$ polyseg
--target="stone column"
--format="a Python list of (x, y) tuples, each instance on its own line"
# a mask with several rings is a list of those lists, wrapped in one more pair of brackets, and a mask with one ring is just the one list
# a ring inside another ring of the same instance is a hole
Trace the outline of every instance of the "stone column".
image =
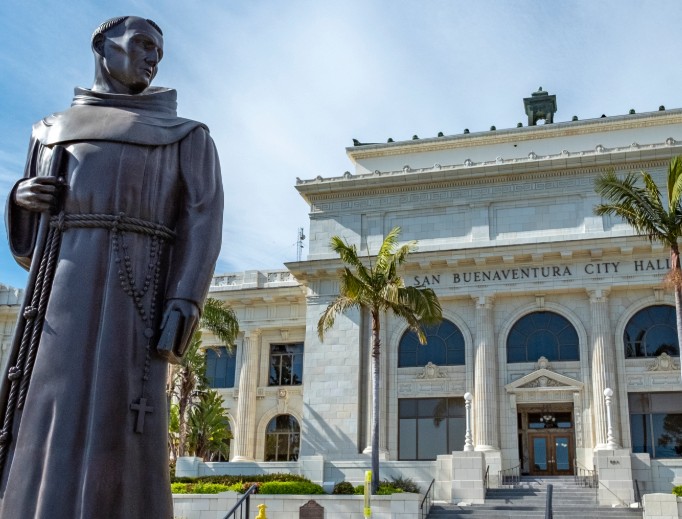
[[(595, 435), (595, 450), (607, 449), (607, 430), (606, 407), (604, 397), (604, 390), (608, 387), (612, 388), (617, 396), (615, 369), (615, 350), (613, 338), (613, 332), (609, 318), (608, 289), (588, 290), (592, 322), (590, 341), (590, 360), (592, 383), (593, 428)], [(612, 413), (614, 440), (619, 444), (619, 423), (615, 413)], [(618, 407), (612, 405), (612, 412)]]
[(231, 461), (253, 461), (255, 457), (256, 420), (255, 411), (258, 380), (258, 370), (260, 355), (260, 343), (261, 331), (257, 329), (249, 332), (244, 336), (243, 345), (241, 353), (241, 366), (239, 380), (239, 388), (237, 410), (235, 421), (237, 427), (233, 444), (234, 448), (234, 455)]
[(474, 297), (476, 308), (476, 325), (474, 341), (474, 357), (473, 422), (474, 444), (477, 451), (495, 450), (499, 449), (499, 440), (497, 380), (497, 370), (496, 347), (494, 338), (493, 317), (493, 298), (489, 296)]

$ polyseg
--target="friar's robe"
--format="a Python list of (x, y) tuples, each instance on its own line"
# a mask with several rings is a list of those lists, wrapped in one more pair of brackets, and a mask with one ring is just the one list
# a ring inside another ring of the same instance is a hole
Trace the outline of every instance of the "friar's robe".
[[(157, 334), (165, 303), (169, 298), (187, 299), (201, 306), (208, 289), (221, 242), (223, 198), (218, 157), (206, 126), (175, 116), (176, 92), (169, 89), (151, 88), (136, 96), (103, 94), (77, 88), (72, 108), (49, 117), (34, 126), (25, 176), (47, 174), (53, 144), (64, 145), (68, 188), (63, 197), (62, 208), (66, 214), (122, 214), (165, 226), (178, 234), (174, 242), (161, 244), (156, 294), (153, 281), (156, 273), (153, 239), (147, 235), (124, 231), (115, 241), (109, 228), (69, 228), (64, 231), (40, 344), (24, 410), (17, 416), (12, 447), (0, 483), (0, 518), (110, 519), (169, 519), (173, 515), (168, 473), (166, 380), (167, 364), (150, 347), (141, 315), (119, 276), (119, 266), (129, 265), (137, 290), (152, 280), (141, 302), (146, 314), (154, 314), (154, 329)], [(7, 223), (12, 252), (21, 264), (30, 264), (39, 216), (17, 207), (9, 196)], [(141, 396), (154, 411), (144, 414), (143, 433), (136, 432), (138, 412), (130, 408)], [(143, 380), (148, 362), (148, 380)]]

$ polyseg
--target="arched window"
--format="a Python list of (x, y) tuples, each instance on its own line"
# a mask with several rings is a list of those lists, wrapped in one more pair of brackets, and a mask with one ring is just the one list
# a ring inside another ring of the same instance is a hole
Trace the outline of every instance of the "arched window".
[(264, 461), (297, 461), (299, 452), (300, 442), (300, 429), (299, 424), (295, 417), (288, 415), (278, 415), (271, 420), (266, 429)]
[(454, 365), (465, 365), (465, 348), (463, 335), (457, 326), (447, 320), (442, 320), (440, 324), (434, 326), (424, 327), (427, 340), (427, 345), (421, 345), (415, 332), (409, 330), (404, 333), (399, 342), (399, 352), (398, 367), (420, 367), (425, 366), (430, 362), (439, 366)]
[(570, 361), (579, 360), (579, 340), (576, 330), (568, 320), (559, 314), (549, 311), (539, 311), (523, 316), (513, 326), (507, 339), (507, 362), (511, 363), (524, 362), (534, 362), (544, 355), (549, 361)]
[(679, 347), (676, 329), (675, 307), (667, 305), (653, 305), (638, 311), (628, 322), (625, 328), (624, 335), (625, 354), (626, 358), (635, 357), (657, 357), (662, 353), (666, 353), (671, 356), (679, 356)]

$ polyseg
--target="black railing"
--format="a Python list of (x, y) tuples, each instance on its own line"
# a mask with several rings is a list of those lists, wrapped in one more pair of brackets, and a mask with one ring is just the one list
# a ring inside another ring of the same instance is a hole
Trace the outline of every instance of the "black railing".
[(598, 479), (597, 470), (589, 469), (583, 466), (576, 460), (574, 460), (574, 479), (577, 485), (582, 487), (597, 488), (598, 486)]
[(243, 519), (250, 519), (250, 498), (252, 494), (256, 492), (257, 486), (256, 484), (250, 486), (248, 490), (245, 493), (237, 502), (234, 506), (227, 514), (223, 519), (234, 519), (238, 518)]
[(630, 503), (626, 502), (606, 485), (603, 482), (599, 481), (597, 470), (590, 470), (583, 466), (574, 459), (575, 475), (576, 483), (582, 486), (593, 488), (598, 492), (600, 487), (604, 489), (619, 501), (622, 506), (627, 508), (630, 507)]
[(430, 511), (431, 506), (433, 502), (433, 495), (435, 479), (433, 479), (430, 484), (421, 503), (420, 508), (420, 519), (425, 519), (428, 515)]
[(486, 496), (489, 488), (489, 476), (490, 466), (487, 466), (484, 478), (484, 482), (485, 494)]
[(642, 499), (640, 490), (638, 482), (635, 478), (634, 483), (635, 497), (635, 501), (638, 505), (639, 508), (642, 508)]
[(520, 476), (521, 466), (520, 464), (513, 467), (499, 471), (499, 486), (517, 486), (520, 482)]
[(548, 484), (547, 487), (546, 508), (545, 509), (545, 519), (553, 519), (552, 500), (553, 488), (553, 484)]

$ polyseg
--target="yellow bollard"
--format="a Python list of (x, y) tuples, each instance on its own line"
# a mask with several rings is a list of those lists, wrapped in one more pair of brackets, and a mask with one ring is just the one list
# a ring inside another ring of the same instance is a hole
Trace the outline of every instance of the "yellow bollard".
[(258, 506), (259, 511), (255, 519), (267, 519), (267, 518), (265, 510), (267, 507), (265, 504), (256, 505)]
[(364, 497), (364, 508), (363, 510), (365, 519), (369, 519), (371, 516), (371, 490), (372, 474), (372, 470), (365, 472)]

